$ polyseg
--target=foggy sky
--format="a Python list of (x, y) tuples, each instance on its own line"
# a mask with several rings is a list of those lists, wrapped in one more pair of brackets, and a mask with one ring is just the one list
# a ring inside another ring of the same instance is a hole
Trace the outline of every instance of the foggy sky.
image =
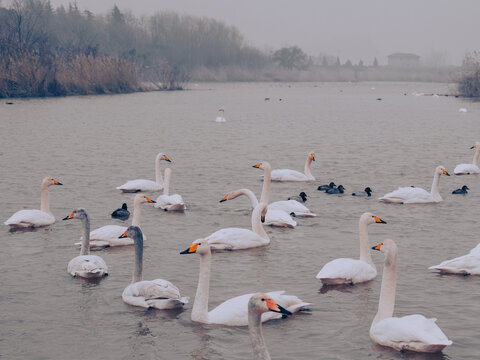
[[(264, 50), (275, 50), (281, 47), (297, 45), (310, 55), (316, 56), (322, 54), (339, 56), (343, 64), (348, 58), (355, 64), (361, 59), (368, 65), (372, 63), (374, 56), (378, 58), (380, 65), (386, 64), (387, 55), (396, 52), (414, 53), (422, 56), (422, 61), (443, 61), (449, 64), (459, 65), (467, 52), (480, 49), (480, 0), (299, 0), (295, 1), (287, 0), (138, 0), (75, 0), (80, 10), (89, 10), (96, 14), (104, 14), (111, 10), (115, 4), (123, 11), (128, 9), (136, 15), (151, 15), (160, 11), (173, 11), (178, 13), (213, 18), (237, 27), (248, 43)], [(68, 5), (69, 0), (50, 0), (53, 6)]]

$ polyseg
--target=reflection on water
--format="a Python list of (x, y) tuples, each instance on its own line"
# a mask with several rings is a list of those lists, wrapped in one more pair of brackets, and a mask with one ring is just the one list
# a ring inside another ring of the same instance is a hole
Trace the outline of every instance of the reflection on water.
[[(440, 192), (445, 201), (434, 205), (396, 205), (379, 203), (378, 198), (400, 186), (415, 185), (429, 190), (435, 166), (442, 164), (451, 173), (456, 164), (470, 162), (472, 154), (468, 148), (477, 138), (479, 103), (468, 103), (468, 113), (457, 112), (466, 103), (452, 97), (410, 96), (414, 93), (450, 93), (448, 84), (382, 83), (208, 84), (208, 91), (161, 92), (124, 95), (18, 100), (13, 107), (0, 104), (0, 155), (2, 203), (0, 217), (3, 222), (17, 210), (40, 207), (40, 182), (46, 175), (62, 178), (63, 190), (49, 193), (50, 207), (58, 221), (49, 228), (12, 232), (4, 225), (1, 229), (0, 357), (30, 359), (46, 358), (244, 359), (253, 357), (247, 327), (231, 328), (193, 324), (190, 319), (198, 277), (199, 257), (179, 255), (191, 242), (226, 227), (251, 228), (251, 206), (247, 199), (225, 204), (218, 202), (228, 191), (247, 187), (259, 197), (262, 184), (251, 165), (266, 159), (275, 168), (303, 169), (306, 152), (317, 152), (311, 171), (317, 180), (311, 183), (273, 183), (271, 190), (271, 202), (305, 191), (308, 197), (307, 207), (319, 216), (310, 219), (298, 218), (296, 229), (265, 228), (272, 242), (264, 249), (213, 253), (209, 309), (229, 298), (250, 292), (284, 290), (310, 303), (313, 312), (263, 324), (263, 331), (273, 359), (323, 358), (328, 359), (470, 359), (480, 352), (478, 340), (478, 277), (446, 276), (427, 270), (428, 266), (468, 253), (478, 242), (478, 218), (480, 199), (480, 176), (447, 177), (440, 179)], [(141, 228), (145, 234), (144, 279), (164, 278), (175, 284), (190, 301), (184, 309), (167, 311), (139, 309), (122, 303), (121, 294), (131, 280), (134, 261), (133, 247), (103, 249), (100, 254), (109, 267), (109, 277), (95, 281), (72, 279), (66, 271), (67, 262), (78, 254), (79, 229), (59, 220), (74, 208), (85, 207), (90, 215), (92, 229), (108, 224), (131, 224), (111, 219), (110, 212), (124, 202), (133, 209), (133, 194), (122, 194), (114, 188), (131, 178), (154, 178), (153, 160), (159, 151), (173, 158), (170, 192), (182, 194), (187, 206), (185, 213), (166, 213), (149, 205), (142, 208)], [(358, 257), (358, 217), (367, 210), (387, 221), (387, 226), (369, 229), (371, 246), (388, 237), (395, 240), (399, 249), (395, 316), (418, 313), (438, 319), (437, 323), (454, 343), (440, 354), (402, 353), (373, 344), (369, 337), (370, 324), (377, 310), (383, 263), (383, 256), (373, 256), (379, 275), (369, 283), (340, 287), (323, 287), (315, 276), (324, 264), (338, 257)], [(334, 181), (348, 189), (344, 196), (326, 195), (316, 190), (318, 185)], [(229, 109), (228, 123), (220, 124), (214, 122), (219, 102)], [(368, 185), (374, 190), (371, 198), (356, 198), (349, 194)], [(466, 184), (471, 190), (466, 196), (455, 197), (451, 191)], [(283, 101), (263, 101), (267, 97)]]

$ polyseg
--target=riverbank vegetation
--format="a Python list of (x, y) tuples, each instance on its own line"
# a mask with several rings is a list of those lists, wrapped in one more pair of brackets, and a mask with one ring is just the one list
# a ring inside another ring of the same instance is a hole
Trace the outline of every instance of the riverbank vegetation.
[(237, 29), (217, 20), (165, 12), (146, 17), (137, 17), (127, 11), (122, 11), (116, 6), (106, 15), (97, 15), (87, 11), (80, 11), (74, 2), (66, 8), (62, 6), (54, 9), (48, 0), (11, 0), (9, 7), (3, 7), (0, 0), (0, 97), (55, 96), (83, 94), (120, 93), (153, 90), (181, 90), (188, 81), (423, 81), (454, 82), (459, 78), (459, 67), (440, 67), (394, 68), (379, 65), (376, 57), (354, 65), (349, 59), (342, 61), (337, 57), (327, 55), (309, 56), (296, 46), (284, 47), (274, 51), (263, 51), (249, 45)]
[(474, 51), (466, 56), (463, 62), (463, 73), (458, 82), (458, 91), (461, 96), (470, 97), (480, 97), (480, 51)]

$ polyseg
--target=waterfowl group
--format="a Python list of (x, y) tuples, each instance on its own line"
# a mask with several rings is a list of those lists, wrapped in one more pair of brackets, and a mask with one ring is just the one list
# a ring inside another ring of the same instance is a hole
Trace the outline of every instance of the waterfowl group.
[[(263, 170), (263, 183), (260, 202), (251, 190), (244, 188), (228, 192), (219, 202), (224, 202), (244, 195), (248, 198), (253, 209), (251, 216), (251, 229), (232, 227), (223, 228), (205, 237), (197, 239), (181, 254), (197, 253), (200, 257), (200, 267), (196, 293), (191, 312), (191, 320), (198, 323), (232, 326), (248, 326), (255, 356), (259, 359), (269, 359), (260, 323), (304, 310), (310, 304), (293, 295), (286, 295), (283, 290), (264, 293), (249, 293), (226, 300), (212, 310), (208, 309), (210, 286), (211, 258), (216, 251), (243, 250), (268, 246), (271, 240), (263, 225), (294, 228), (298, 224), (291, 217), (316, 217), (304, 204), (307, 200), (306, 192), (302, 192), (283, 201), (269, 202), (272, 181), (315, 181), (310, 168), (316, 154), (309, 152), (303, 173), (288, 169), (272, 170), (269, 162), (263, 161), (252, 167)], [(160, 170), (160, 160), (171, 161), (164, 153), (158, 153), (155, 163), (156, 182), (140, 179), (130, 181), (116, 189), (135, 193), (131, 227), (109, 225), (90, 231), (90, 221), (84, 208), (75, 210), (63, 220), (76, 218), (82, 220), (83, 232), (80, 254), (68, 263), (67, 270), (72, 277), (99, 278), (108, 274), (107, 266), (101, 257), (89, 254), (90, 247), (104, 247), (134, 245), (133, 275), (131, 283), (123, 290), (122, 299), (127, 304), (144, 308), (169, 309), (181, 308), (189, 301), (188, 297), (180, 295), (180, 289), (165, 279), (143, 280), (143, 242), (145, 238), (140, 227), (141, 203), (151, 203), (166, 211), (185, 211), (185, 205), (180, 194), (169, 195), (171, 169), (166, 167), (163, 179)], [(393, 240), (387, 239), (372, 248), (385, 254), (385, 258), (378, 310), (370, 328), (370, 337), (376, 343), (399, 350), (408, 350), (420, 352), (438, 352), (452, 343), (435, 323), (435, 319), (428, 319), (418, 314), (397, 318), (393, 316), (395, 302), (397, 247)], [(360, 259), (338, 258), (326, 263), (316, 276), (325, 286), (351, 285), (374, 280), (377, 274), (370, 252), (367, 227), (372, 224), (385, 224), (386, 222), (370, 212), (365, 212), (360, 216), (359, 227)], [(48, 186), (63, 184), (47, 176), (42, 183), (41, 210), (21, 210), (10, 217), (5, 223), (11, 227), (38, 227), (52, 225), (55, 220), (48, 206)], [(442, 201), (439, 191), (439, 179), (441, 175), (450, 176), (443, 166), (438, 166), (435, 170), (431, 192), (417, 187), (402, 187), (378, 199), (388, 203), (434, 203)], [(480, 244), (467, 254), (428, 268), (445, 273), (468, 275), (480, 275)], [(316, 188), (330, 194), (343, 194), (346, 187), (332, 183)], [(121, 208), (112, 213), (112, 217), (123, 220), (128, 219), (129, 213), (125, 202)], [(367, 186), (363, 191), (351, 193), (354, 196), (371, 197), (372, 189)], [(163, 194), (154, 201), (142, 192), (155, 192), (163, 189)], [(477, 148), (474, 160), (478, 165), (479, 141), (471, 148)], [(466, 185), (452, 193), (466, 193), (468, 189)]]

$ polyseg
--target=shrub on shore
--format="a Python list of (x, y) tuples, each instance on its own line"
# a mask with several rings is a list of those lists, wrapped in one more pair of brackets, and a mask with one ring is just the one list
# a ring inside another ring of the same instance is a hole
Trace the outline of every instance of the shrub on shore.
[(475, 52), (468, 54), (465, 58), (463, 62), (463, 74), (460, 78), (458, 82), (458, 89), (459, 95), (467, 97), (480, 97), (480, 52), (476, 51)]

